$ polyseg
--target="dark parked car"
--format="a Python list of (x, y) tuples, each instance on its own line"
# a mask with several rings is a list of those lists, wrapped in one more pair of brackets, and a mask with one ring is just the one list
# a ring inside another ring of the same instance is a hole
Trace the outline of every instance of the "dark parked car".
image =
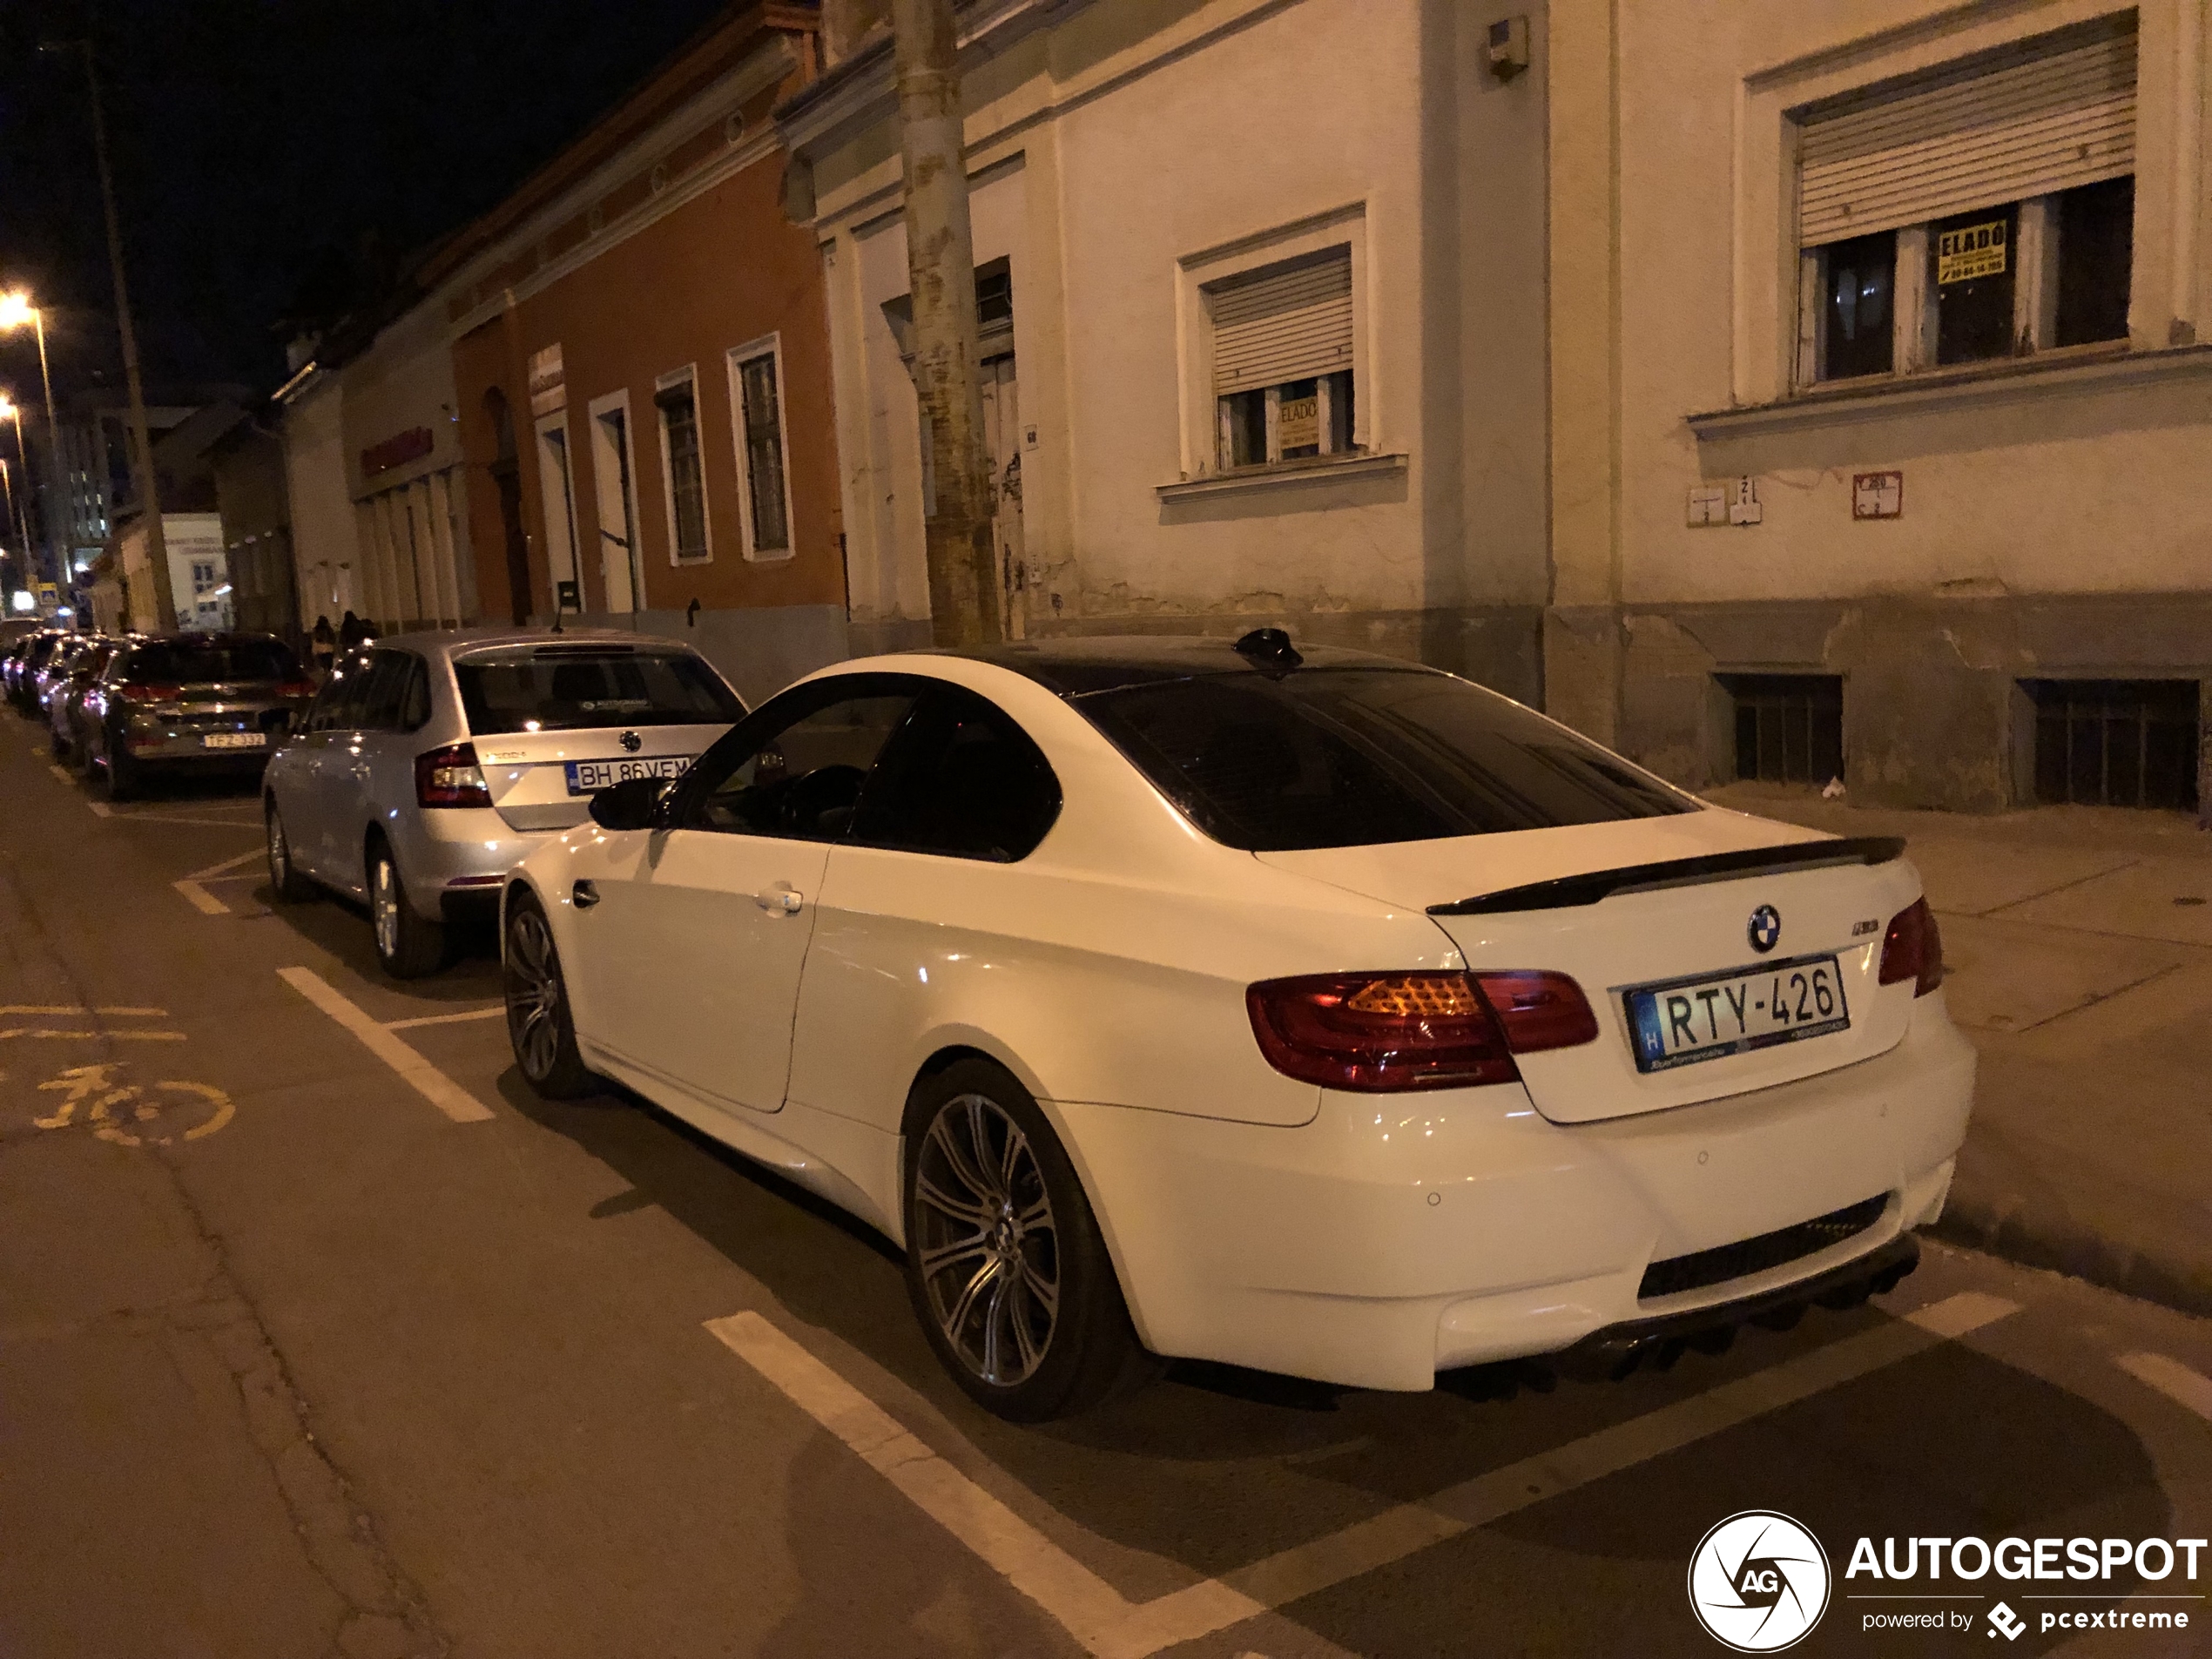
[(83, 700), (125, 641), (109, 637), (94, 637), (75, 652), (54, 678), (47, 698), (51, 752), (58, 761), (81, 751)]
[(252, 633), (212, 633), (148, 637), (125, 642), (84, 698), (82, 727), (87, 775), (103, 779), (111, 799), (127, 798), (155, 771), (259, 772), (266, 755), (311, 701), (316, 688), (291, 648), (273, 635)]

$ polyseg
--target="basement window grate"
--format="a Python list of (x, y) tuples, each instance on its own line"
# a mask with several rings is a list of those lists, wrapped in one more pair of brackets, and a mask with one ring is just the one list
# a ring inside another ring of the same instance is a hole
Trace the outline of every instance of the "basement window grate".
[(1639, 1300), (1673, 1296), (1760, 1273), (1822, 1251), (1866, 1231), (1878, 1221), (1887, 1207), (1887, 1195), (1878, 1195), (1821, 1217), (1731, 1244), (1650, 1264), (1639, 1286)]
[(1832, 675), (1733, 674), (1719, 677), (1734, 704), (1736, 776), (1743, 781), (1821, 785), (1842, 775), (1844, 768), (1842, 678)]
[(2080, 804), (2195, 811), (2199, 804), (2198, 775), (2200, 686), (2194, 680), (2044, 680), (2022, 683), (2035, 707), (2034, 792), (2039, 803)]

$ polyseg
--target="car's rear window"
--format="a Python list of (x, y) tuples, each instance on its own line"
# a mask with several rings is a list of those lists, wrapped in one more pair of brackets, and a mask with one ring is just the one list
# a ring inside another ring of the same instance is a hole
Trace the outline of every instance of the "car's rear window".
[(588, 653), (571, 648), (522, 657), (457, 662), (455, 673), (471, 734), (489, 735), (535, 731), (686, 724), (731, 724), (745, 715), (744, 705), (703, 660), (691, 655), (664, 652)]
[(239, 640), (220, 644), (179, 640), (157, 641), (133, 648), (125, 673), (132, 683), (179, 685), (295, 680), (305, 678), (298, 660), (291, 650), (279, 640)]
[(1447, 675), (1413, 669), (1352, 667), (1198, 677), (1079, 696), (1072, 700), (1203, 833), (1231, 846), (1256, 852), (1392, 843), (1658, 816), (1694, 810), (1696, 802), (1510, 700)]

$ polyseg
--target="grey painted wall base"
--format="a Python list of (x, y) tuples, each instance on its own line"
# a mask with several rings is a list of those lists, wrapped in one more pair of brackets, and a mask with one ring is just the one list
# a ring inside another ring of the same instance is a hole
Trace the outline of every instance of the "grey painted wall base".
[[(750, 706), (755, 706), (785, 685), (814, 670), (848, 657), (846, 623), (841, 605), (813, 605), (700, 610), (693, 621), (681, 610), (655, 610), (626, 613), (587, 613), (563, 617), (564, 625), (624, 630), (678, 640), (693, 647), (726, 677)], [(533, 618), (534, 626), (550, 626), (550, 616)]]
[[(1716, 676), (1733, 672), (1826, 673), (1843, 678), (1845, 783), (1862, 804), (1988, 813), (2032, 802), (2033, 711), (2020, 682), (2044, 678), (2184, 679), (2200, 683), (2200, 738), (2212, 737), (2212, 594), (2146, 596), (2016, 596), (1954, 599), (1878, 597), (1858, 600), (1600, 607), (1545, 614), (1547, 706), (1566, 721), (1603, 738), (1609, 721), (1615, 746), (1662, 774), (1696, 789), (1734, 777), (1733, 705)], [(2212, 742), (2200, 762), (2200, 801), (2212, 801)]]

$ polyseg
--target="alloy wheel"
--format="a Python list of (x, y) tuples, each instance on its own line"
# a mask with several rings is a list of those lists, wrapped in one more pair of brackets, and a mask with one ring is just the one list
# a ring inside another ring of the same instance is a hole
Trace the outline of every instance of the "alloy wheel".
[(920, 1271), (933, 1315), (951, 1349), (976, 1376), (996, 1386), (1013, 1387), (1035, 1374), (1050, 1346), (1058, 1318), (1061, 1285), (1061, 1241), (1044, 1178), (1027, 1136), (1002, 1108), (985, 1095), (968, 1092), (945, 1102), (929, 1124), (918, 1157), (914, 1205)]
[(509, 926), (505, 994), (511, 1041), (526, 1076), (534, 1082), (543, 1082), (553, 1072), (559, 1053), (559, 1015), (563, 994), (549, 928), (543, 916), (527, 907), (516, 912)]
[(374, 860), (371, 874), (371, 905), (377, 949), (388, 962), (399, 954), (401, 922), (395, 868), (388, 854), (381, 854)]

